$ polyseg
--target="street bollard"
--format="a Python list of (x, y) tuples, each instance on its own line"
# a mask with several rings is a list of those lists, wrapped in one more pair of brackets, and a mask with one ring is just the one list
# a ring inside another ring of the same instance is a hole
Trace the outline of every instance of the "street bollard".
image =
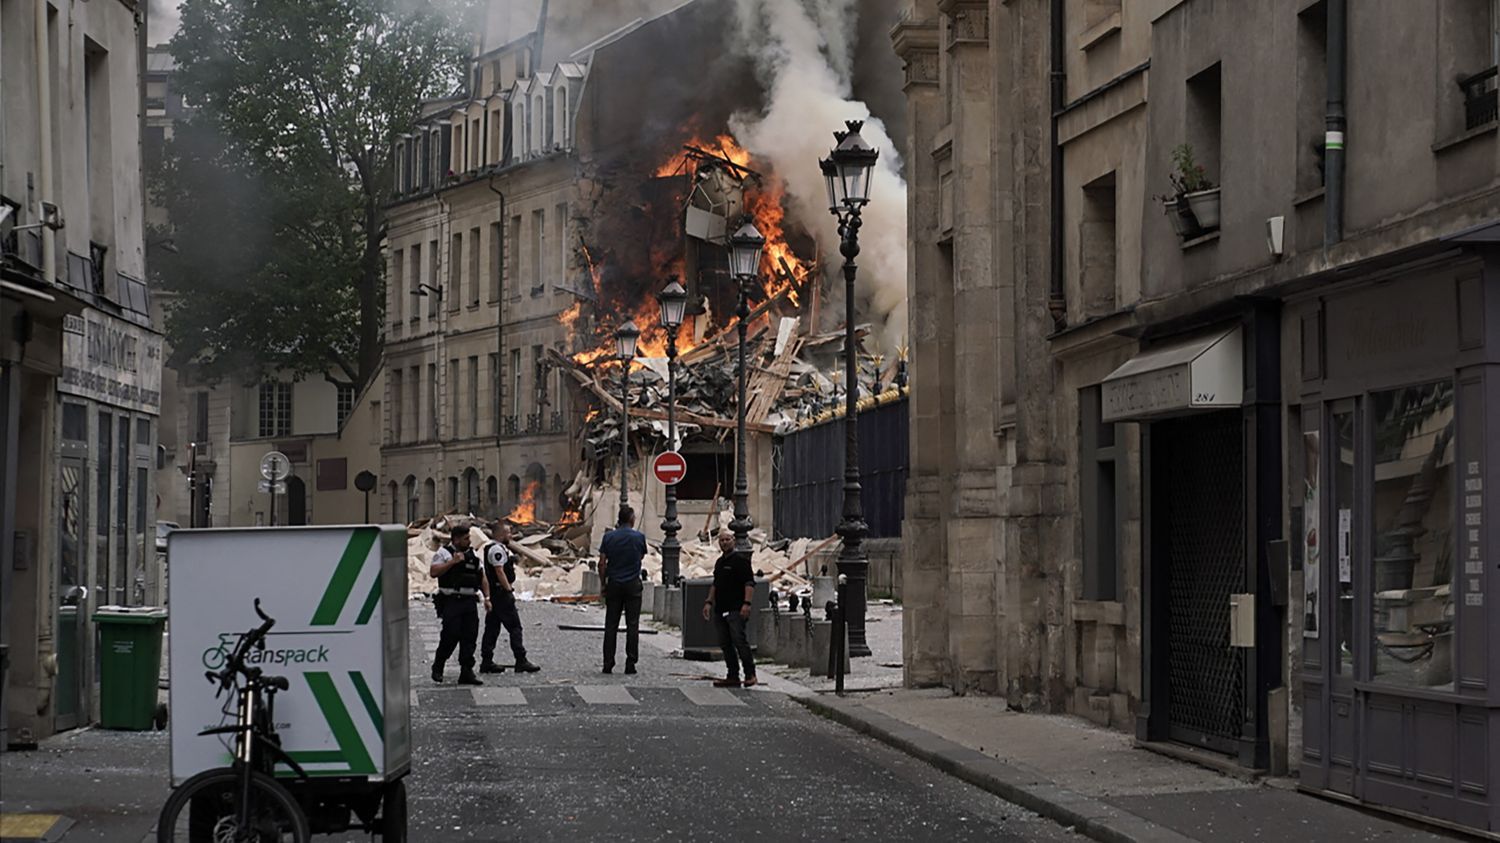
[(845, 649), (847, 640), (846, 619), (845, 615), (847, 584), (847, 575), (839, 574), (835, 600), (828, 604), (829, 615), (833, 623), (832, 638), (829, 648), (829, 674), (835, 678), (835, 693), (839, 696), (844, 696), (844, 685)]

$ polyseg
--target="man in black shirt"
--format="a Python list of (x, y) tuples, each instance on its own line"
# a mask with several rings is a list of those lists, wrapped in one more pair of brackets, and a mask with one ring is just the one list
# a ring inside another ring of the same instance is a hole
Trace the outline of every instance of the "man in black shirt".
[(484, 606), (487, 612), (492, 606), (488, 581), (483, 572), (480, 559), (470, 546), (469, 522), (460, 519), (453, 527), (449, 544), (434, 553), (428, 573), (438, 581), (438, 589), (434, 599), (442, 622), (440, 639), (431, 672), (433, 682), (442, 683), (445, 663), (457, 647), (461, 672), (458, 682), (462, 685), (483, 685), (474, 673), (474, 652), (479, 630), (476, 597), (482, 594)]
[(599, 572), (606, 608), (605, 633), (603, 649), (603, 673), (612, 673), (615, 662), (617, 631), (623, 613), (626, 625), (626, 674), (635, 674), (638, 657), (638, 630), (643, 591), (642, 564), (647, 548), (644, 534), (634, 528), (635, 516), (634, 509), (627, 505), (620, 508), (618, 527), (603, 536), (600, 549)]
[[(754, 659), (746, 636), (746, 627), (751, 615), (754, 590), (754, 579), (749, 554), (734, 550), (735, 535), (724, 529), (719, 534), (718, 541), (722, 552), (714, 567), (713, 584), (703, 608), (703, 617), (715, 624), (727, 668), (727, 678), (712, 683), (717, 687), (749, 687), (757, 684)], [(744, 672), (744, 682), (740, 678), (741, 664)]]

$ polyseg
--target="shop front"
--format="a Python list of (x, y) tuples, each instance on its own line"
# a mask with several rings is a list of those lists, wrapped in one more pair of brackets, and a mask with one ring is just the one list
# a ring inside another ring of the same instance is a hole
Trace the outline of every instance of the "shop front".
[(1141, 423), (1142, 525), (1142, 700), (1137, 719), (1137, 737), (1146, 742), (1184, 745), (1226, 757), (1245, 767), (1264, 768), (1269, 763), (1268, 696), (1279, 672), (1278, 602), (1269, 591), (1266, 546), (1279, 538), (1281, 463), (1278, 390), (1279, 316), (1273, 307), (1254, 305), (1212, 328), (1158, 339), (1103, 380), (1101, 387), (1102, 421)]
[(1500, 689), (1496, 689), (1500, 628), (1489, 610), (1496, 597), (1496, 509), (1487, 494), (1500, 482), (1500, 369), (1500, 252), (1472, 245), (1421, 264), (1386, 272), (1287, 302), (1287, 326), (1299, 333), (1301, 398), (1292, 461), (1302, 507), (1294, 516), (1304, 600), (1300, 621), (1302, 718), (1301, 786), (1470, 828), (1500, 831), (1500, 805), (1492, 795), (1500, 772)]

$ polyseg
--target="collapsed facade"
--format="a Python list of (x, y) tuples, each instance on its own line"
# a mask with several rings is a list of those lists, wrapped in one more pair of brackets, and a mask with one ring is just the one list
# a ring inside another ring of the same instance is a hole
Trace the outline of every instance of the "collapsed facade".
[(1496, 21), (1491, 3), (1377, 4), (1298, 0), (1275, 3), (917, 0), (893, 34), (908, 73), (913, 351), (912, 481), (907, 506), (907, 681), (1002, 693), (1019, 706), (1077, 713), (1157, 743), (1187, 746), (1247, 767), (1298, 772), (1305, 787), (1492, 832), (1500, 828), (1496, 635), (1495, 507), (1483, 494), (1495, 479), (1495, 333), (1500, 185), (1495, 106)]
[(764, 276), (751, 294), (751, 359), (773, 375), (752, 370), (748, 447), (752, 516), (758, 528), (773, 529), (772, 432), (833, 405), (836, 336), (819, 308), (823, 282), (812, 239), (785, 224), (784, 187), (774, 173), (761, 173), (725, 128), (736, 109), (755, 108), (761, 95), (750, 61), (731, 48), (730, 5), (722, 0), (695, 0), (655, 19), (627, 21), (595, 38), (572, 33), (565, 48), (552, 21), (516, 35), (514, 14), (493, 14), (463, 91), (426, 107), (416, 129), (395, 144), (396, 200), (389, 209), (386, 416), (381, 475), (383, 515), (408, 524), (448, 511), (551, 521), (579, 518), (600, 491), (618, 501), (621, 432), (619, 363), (612, 359), (615, 329), (631, 319), (644, 331), (631, 381), (630, 494), (647, 534), (659, 539), (663, 489), (646, 478), (645, 462), (666, 446), (665, 339), (655, 295), (674, 276), (690, 295), (689, 317), (675, 338), (682, 355), (680, 434), (689, 476), (677, 489), (681, 519), (710, 518), (733, 494), (735, 281), (728, 276), (723, 239), (742, 213), (752, 215), (769, 238)]

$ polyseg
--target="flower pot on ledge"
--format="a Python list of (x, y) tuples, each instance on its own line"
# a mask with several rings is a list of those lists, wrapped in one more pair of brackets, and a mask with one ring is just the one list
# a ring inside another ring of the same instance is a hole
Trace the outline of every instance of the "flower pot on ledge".
[(1180, 238), (1186, 240), (1196, 237), (1203, 233), (1198, 221), (1184, 198), (1178, 198), (1163, 202), (1164, 208), (1175, 233)]
[(1220, 225), (1220, 188), (1216, 187), (1211, 189), (1185, 194), (1183, 198), (1200, 228), (1204, 231), (1210, 231), (1217, 230)]

